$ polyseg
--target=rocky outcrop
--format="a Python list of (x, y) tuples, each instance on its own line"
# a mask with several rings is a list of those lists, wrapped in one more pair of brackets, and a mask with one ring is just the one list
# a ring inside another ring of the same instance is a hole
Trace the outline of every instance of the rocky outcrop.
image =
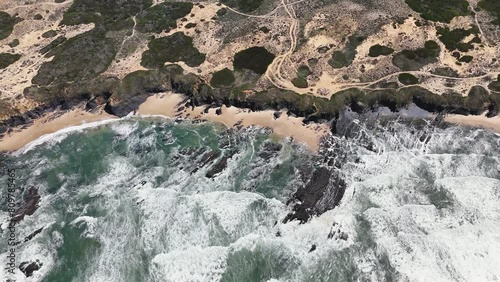
[(23, 220), (26, 215), (31, 215), (37, 210), (39, 206), (38, 205), (41, 197), (38, 193), (38, 189), (32, 186), (31, 186), (28, 190), (26, 194), (24, 196), (23, 202), (18, 209), (13, 217), (11, 218), (11, 222), (16, 223), (21, 222), (19, 221)]
[(213, 178), (224, 170), (227, 166), (228, 160), (236, 153), (232, 151), (229, 151), (225, 153), (221, 159), (217, 162), (207, 171), (206, 176), (208, 178)]
[(287, 203), (287, 205), (293, 203), (293, 211), (287, 215), (283, 221), (285, 223), (294, 220), (298, 220), (302, 223), (307, 222), (312, 216), (321, 214), (339, 205), (345, 191), (346, 185), (344, 181), (337, 172), (325, 167), (319, 167), (314, 171), (310, 180), (305, 186), (301, 187), (294, 193), (292, 197)]
[(38, 259), (34, 261), (29, 261), (23, 262), (19, 265), (19, 269), (27, 276), (25, 277), (29, 277), (33, 276), (33, 272), (38, 270), (42, 267), (43, 263), (41, 262)]

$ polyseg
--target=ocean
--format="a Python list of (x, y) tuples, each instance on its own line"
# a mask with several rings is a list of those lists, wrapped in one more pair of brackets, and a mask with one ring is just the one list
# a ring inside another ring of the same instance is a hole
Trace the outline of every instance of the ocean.
[[(18, 223), (15, 233), (17, 239), (15, 278), (19, 281), (67, 282), (72, 281), (112, 282), (117, 281), (461, 281), (500, 281), (500, 136), (488, 130), (446, 125), (435, 120), (390, 116), (358, 115), (346, 111), (338, 121), (336, 132), (324, 138), (319, 152), (313, 152), (289, 138), (276, 135), (269, 129), (254, 127), (238, 129), (207, 122), (177, 121), (157, 117), (143, 118), (129, 117), (118, 120), (101, 122), (47, 136), (2, 159), (4, 167), (15, 169), (15, 182), (20, 189), (36, 188), (40, 196), (39, 207)], [(315, 172), (321, 170), (328, 175), (325, 185), (331, 189), (343, 188), (340, 202), (334, 202), (328, 190), (319, 194), (319, 200), (306, 210), (311, 215), (305, 221), (285, 220), (301, 202), (295, 195), (312, 181)], [(9, 176), (5, 172), (0, 176), (2, 204), (1, 263), (8, 263), (8, 238), (7, 185)], [(23, 262), (36, 263), (39, 267), (28, 277), (18, 269)], [(22, 203), (21, 192), (16, 197)]]

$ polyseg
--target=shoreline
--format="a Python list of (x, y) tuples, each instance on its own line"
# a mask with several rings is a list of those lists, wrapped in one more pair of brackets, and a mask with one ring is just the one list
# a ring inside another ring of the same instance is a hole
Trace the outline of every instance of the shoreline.
[[(304, 118), (294, 117), (287, 116), (285, 112), (280, 112), (280, 116), (276, 119), (274, 116), (275, 111), (272, 110), (258, 111), (253, 112), (247, 109), (241, 109), (233, 106), (229, 107), (223, 106), (219, 108), (221, 112), (217, 114), (217, 108), (210, 108), (205, 114), (204, 111), (207, 106), (200, 106), (193, 108), (188, 108), (181, 104), (185, 97), (181, 94), (167, 93), (150, 96), (137, 110), (137, 115), (159, 115), (174, 118), (181, 117), (187, 119), (204, 120), (221, 123), (230, 128), (237, 126), (247, 127), (252, 126), (259, 126), (272, 128), (273, 132), (282, 137), (291, 137), (296, 141), (306, 144), (311, 150), (316, 151), (319, 149), (319, 143), (321, 138), (330, 132), (330, 127), (326, 124), (313, 123), (305, 125), (303, 122)], [(179, 105), (179, 111), (176, 105)]]
[[(182, 103), (186, 97), (182, 94), (168, 93), (159, 93), (151, 96), (143, 103), (139, 107), (133, 116), (140, 117), (160, 116), (173, 119), (178, 118), (197, 120), (204, 120), (223, 124), (228, 127), (243, 127), (258, 126), (271, 128), (273, 132), (281, 137), (292, 137), (295, 142), (303, 143), (312, 151), (318, 151), (321, 138), (330, 132), (329, 124), (324, 123), (302, 124), (303, 118), (287, 116), (285, 111), (280, 111), (279, 118), (274, 115), (277, 111), (269, 110), (253, 112), (247, 109), (223, 106), (218, 108), (211, 108), (205, 112), (207, 105), (191, 108), (185, 107)], [(0, 141), (0, 152), (6, 153), (16, 151), (45, 136), (73, 127), (108, 120), (119, 119), (117, 117), (101, 111), (94, 113), (87, 112), (81, 109), (74, 109), (66, 112), (57, 111), (46, 115), (36, 120), (30, 125), (24, 128), (18, 128), (4, 136)], [(487, 129), (500, 133), (500, 116), (488, 118), (484, 114), (479, 116), (450, 114), (444, 117), (444, 121), (459, 126), (469, 126)]]
[[(234, 107), (222, 107), (222, 114), (218, 115), (215, 108), (210, 109), (207, 113), (203, 113), (206, 106), (200, 106), (193, 109), (178, 104), (185, 99), (183, 94), (161, 93), (149, 97), (139, 108), (133, 116), (140, 117), (161, 116), (173, 119), (181, 117), (185, 119), (200, 120), (221, 123), (228, 127), (240, 126), (244, 127), (257, 126), (272, 128), (273, 132), (281, 137), (292, 137), (294, 141), (305, 144), (311, 151), (318, 151), (320, 138), (330, 132), (329, 126), (325, 124), (302, 124), (303, 118), (288, 117), (284, 111), (279, 118), (274, 118), (275, 111), (270, 110), (254, 112), (246, 109), (241, 109)], [(0, 141), (0, 152), (13, 152), (21, 149), (46, 135), (53, 134), (71, 127), (80, 126), (91, 123), (115, 119), (119, 118), (101, 111), (97, 113), (90, 113), (78, 108), (64, 113), (57, 111), (43, 116), (24, 129), (18, 128), (4, 136)]]
[(7, 152), (16, 151), (37, 140), (46, 135), (52, 134), (65, 129), (90, 123), (113, 119), (117, 117), (104, 112), (96, 113), (90, 113), (79, 109), (75, 109), (62, 113), (58, 111), (46, 115), (36, 120), (30, 125), (24, 129), (15, 129), (14, 132), (8, 133), (0, 140), (0, 152)]

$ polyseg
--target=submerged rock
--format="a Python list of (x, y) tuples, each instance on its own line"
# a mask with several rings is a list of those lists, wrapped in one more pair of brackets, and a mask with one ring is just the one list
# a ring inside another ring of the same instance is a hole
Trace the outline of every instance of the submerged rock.
[(206, 174), (206, 177), (210, 178), (214, 178), (217, 174), (221, 173), (227, 166), (227, 163), (230, 158), (234, 155), (234, 152), (228, 152), (230, 153), (226, 153), (218, 162), (214, 164)]
[(33, 213), (37, 210), (39, 206), (38, 205), (39, 202), (41, 197), (38, 193), (38, 189), (32, 186), (31, 186), (28, 191), (24, 196), (24, 202), (13, 217), (12, 216), (11, 222), (16, 223), (21, 222), (19, 221), (23, 220), (26, 215), (33, 215)]

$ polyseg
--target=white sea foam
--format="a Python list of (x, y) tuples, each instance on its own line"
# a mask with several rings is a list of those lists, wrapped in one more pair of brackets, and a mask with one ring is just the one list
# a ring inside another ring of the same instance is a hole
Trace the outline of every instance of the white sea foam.
[(160, 254), (154, 257), (152, 261), (152, 275), (153, 281), (162, 281), (175, 282), (179, 281), (202, 282), (212, 282), (219, 281), (226, 268), (226, 258), (228, 251), (228, 247), (210, 247), (204, 248), (196, 247), (192, 247), (182, 251), (172, 251), (166, 254)]

